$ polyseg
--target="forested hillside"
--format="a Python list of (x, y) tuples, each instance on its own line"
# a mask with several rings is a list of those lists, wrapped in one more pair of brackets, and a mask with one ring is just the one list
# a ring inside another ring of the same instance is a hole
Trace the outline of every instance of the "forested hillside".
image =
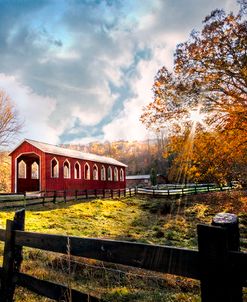
[(102, 143), (100, 142), (93, 142), (86, 145), (82, 145), (64, 144), (60, 146), (78, 150), (85, 152), (88, 152), (100, 155), (112, 157), (128, 165), (127, 172), (128, 175), (143, 174), (150, 174), (150, 170), (153, 168), (160, 174), (166, 174), (169, 163), (169, 159), (164, 159), (163, 156), (165, 141), (162, 139), (155, 140), (135, 141), (134, 142), (124, 141), (119, 141), (111, 142), (107, 141)]

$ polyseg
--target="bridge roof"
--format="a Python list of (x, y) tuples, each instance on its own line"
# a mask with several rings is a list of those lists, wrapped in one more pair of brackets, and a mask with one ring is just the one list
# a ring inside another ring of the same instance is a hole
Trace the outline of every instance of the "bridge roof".
[(127, 167), (125, 164), (115, 159), (109, 157), (97, 155), (95, 154), (83, 152), (76, 150), (65, 148), (50, 144), (37, 141), (28, 139), (24, 139), (10, 154), (10, 155), (19, 147), (25, 142), (26, 142), (32, 145), (38, 149), (45, 153), (63, 156), (68, 157), (96, 162), (114, 165), (120, 166)]

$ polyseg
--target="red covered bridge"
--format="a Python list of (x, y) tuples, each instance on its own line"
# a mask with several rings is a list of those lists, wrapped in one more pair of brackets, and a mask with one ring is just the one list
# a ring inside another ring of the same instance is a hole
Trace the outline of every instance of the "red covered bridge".
[(11, 191), (17, 193), (17, 192), (40, 191), (63, 190), (100, 189), (118, 189), (125, 188), (126, 184), (126, 165), (112, 158), (97, 155), (64, 148), (32, 140), (24, 139), (10, 154), (12, 160)]

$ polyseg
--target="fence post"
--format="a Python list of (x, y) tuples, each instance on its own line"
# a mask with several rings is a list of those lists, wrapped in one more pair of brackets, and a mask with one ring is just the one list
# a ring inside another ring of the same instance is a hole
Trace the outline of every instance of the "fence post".
[(195, 194), (197, 194), (197, 187), (195, 185)]
[(75, 201), (77, 201), (78, 195), (78, 190), (75, 190)]
[(95, 189), (95, 198), (97, 198), (97, 189)]
[(103, 189), (103, 200), (105, 197), (105, 189)]
[(118, 195), (120, 199), (121, 196), (121, 192), (119, 188)]
[(54, 191), (53, 200), (54, 205), (56, 202), (56, 191)]
[(132, 196), (131, 193), (131, 188), (129, 188), (129, 196), (131, 197)]
[(126, 197), (126, 188), (124, 188), (124, 197)]
[(15, 216), (13, 221), (7, 220), (6, 228), (5, 243), (4, 249), (3, 260), (1, 287), (0, 295), (1, 299), (1, 302), (12, 302), (14, 294), (15, 288), (15, 284), (13, 281), (14, 273), (19, 271), (21, 266), (22, 258), (22, 247), (15, 246), (15, 239), (14, 230), (24, 230), (25, 209), (15, 212)]
[(23, 195), (24, 195), (23, 200), (23, 205), (25, 209), (26, 207), (26, 190)]
[(85, 191), (86, 199), (88, 199), (88, 190), (86, 189)]
[(64, 201), (66, 204), (67, 199), (66, 201), (66, 190), (64, 190), (64, 195), (63, 193), (64, 197)]
[(238, 276), (231, 268), (231, 264), (229, 261), (228, 251), (239, 251), (239, 238), (238, 219), (236, 215), (227, 213), (218, 213), (213, 219), (212, 226), (202, 225), (198, 225), (197, 229), (198, 235), (198, 239), (199, 257), (201, 273), (201, 302), (217, 302), (221, 301), (228, 302), (242, 302), (242, 287)]
[(112, 188), (111, 190), (111, 196), (112, 200), (114, 196), (114, 192)]
[(46, 192), (44, 190), (43, 194), (42, 203), (44, 207), (45, 204), (45, 196)]

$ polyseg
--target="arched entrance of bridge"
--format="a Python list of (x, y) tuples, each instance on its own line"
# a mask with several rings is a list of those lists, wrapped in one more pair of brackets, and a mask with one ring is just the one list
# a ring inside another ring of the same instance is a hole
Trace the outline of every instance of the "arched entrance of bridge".
[(35, 153), (26, 153), (19, 155), (16, 159), (16, 169), (15, 182), (16, 192), (29, 192), (40, 191), (40, 156)]

